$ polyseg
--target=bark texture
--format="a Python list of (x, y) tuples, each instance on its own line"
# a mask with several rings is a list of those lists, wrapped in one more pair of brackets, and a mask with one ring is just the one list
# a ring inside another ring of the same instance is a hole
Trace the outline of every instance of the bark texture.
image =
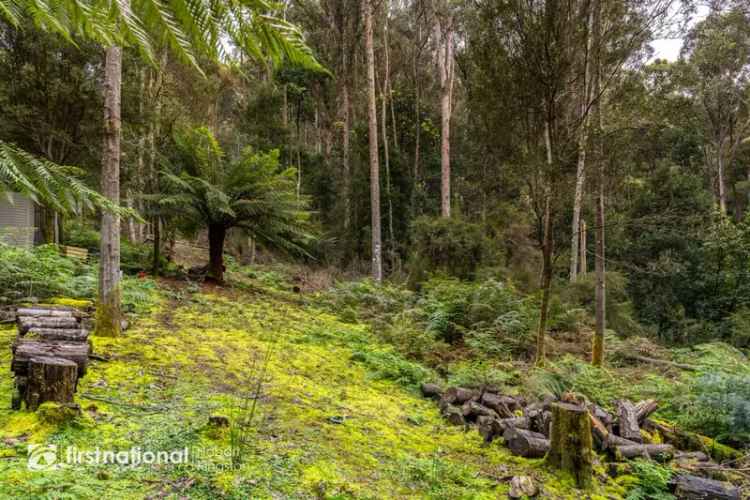
[[(121, 332), (120, 250), (120, 217), (105, 210), (102, 214), (98, 301), (95, 334), (102, 336), (119, 336)], [(121, 73), (122, 51), (120, 47), (113, 46), (106, 49), (104, 88), (104, 134), (101, 183), (102, 194), (115, 204), (119, 204), (120, 176), (121, 96)]]
[(28, 410), (34, 410), (43, 403), (50, 401), (60, 403), (72, 403), (77, 381), (77, 366), (75, 362), (63, 358), (47, 357), (30, 358), (29, 363), (25, 402)]
[(365, 27), (366, 56), (368, 91), (368, 116), (370, 171), (371, 219), (372, 245), (372, 277), (377, 282), (381, 282), (383, 277), (382, 264), (382, 251), (381, 228), (379, 165), (376, 96), (374, 48), (371, 0), (366, 0), (363, 4)]
[(552, 417), (551, 442), (550, 449), (546, 459), (547, 463), (554, 467), (570, 473), (575, 480), (578, 487), (587, 489), (592, 483), (592, 467), (593, 459), (591, 426), (588, 412), (585, 407), (564, 403), (559, 403), (551, 405)]

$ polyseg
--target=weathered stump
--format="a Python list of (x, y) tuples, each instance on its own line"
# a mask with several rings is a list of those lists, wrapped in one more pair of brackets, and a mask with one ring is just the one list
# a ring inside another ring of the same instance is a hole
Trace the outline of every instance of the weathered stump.
[(585, 407), (563, 403), (559, 403), (551, 405), (552, 417), (551, 440), (551, 447), (546, 459), (547, 463), (554, 467), (570, 473), (574, 478), (579, 488), (587, 488), (591, 486), (592, 480), (592, 464), (593, 460), (591, 428), (589, 414)]
[(26, 385), (25, 398), (26, 407), (30, 410), (34, 410), (43, 403), (50, 401), (64, 404), (72, 403), (77, 381), (77, 363), (66, 359), (49, 357), (36, 357), (29, 360), (28, 377)]
[(19, 339), (12, 345), (13, 356), (11, 367), (16, 376), (26, 376), (28, 371), (29, 364), (29, 360), (36, 357), (48, 357), (68, 359), (78, 365), (78, 375), (83, 376), (86, 370), (90, 348), (89, 344), (84, 342), (47, 341), (43, 342), (34, 340)]

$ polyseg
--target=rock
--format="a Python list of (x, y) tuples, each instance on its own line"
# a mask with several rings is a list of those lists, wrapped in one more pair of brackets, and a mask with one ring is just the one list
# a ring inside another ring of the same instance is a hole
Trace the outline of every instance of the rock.
[(420, 388), (423, 396), (427, 398), (439, 399), (443, 393), (443, 389), (439, 385), (431, 383), (423, 383)]
[(515, 499), (527, 497), (535, 497), (538, 493), (538, 488), (533, 479), (529, 476), (514, 476), (511, 480), (510, 484), (509, 497)]

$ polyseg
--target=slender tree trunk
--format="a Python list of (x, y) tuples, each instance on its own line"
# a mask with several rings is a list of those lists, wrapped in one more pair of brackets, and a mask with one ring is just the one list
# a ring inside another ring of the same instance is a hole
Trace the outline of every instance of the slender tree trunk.
[[(596, 253), (595, 257), (596, 291), (595, 329), (592, 353), (592, 365), (601, 366), (604, 358), (604, 337), (606, 314), (605, 236), (605, 164), (603, 156), (603, 145), (601, 139), (601, 104), (599, 98), (594, 104), (593, 111), (595, 131), (595, 159), (598, 163), (598, 197), (596, 211)], [(600, 24), (601, 8), (600, 0), (593, 0), (592, 6), (594, 19), (593, 24), (595, 54), (596, 62), (593, 86), (594, 95), (598, 96), (600, 92), (600, 77), (602, 69), (601, 56), (601, 28)]]
[(208, 278), (220, 284), (224, 283), (224, 269), (223, 252), (226, 235), (226, 228), (220, 224), (210, 224), (208, 228), (209, 252)]
[[(411, 198), (411, 204), (414, 218), (417, 214), (417, 197), (420, 187), (420, 162), (421, 122), (421, 97), (417, 52), (415, 49), (413, 60), (413, 66), (415, 86), (415, 142), (412, 191)], [(421, 26), (417, 26), (417, 38), (416, 42), (419, 46), (421, 37)], [(747, 176), (750, 178), (750, 171)]]
[(342, 104), (343, 108), (343, 112), (342, 149), (343, 149), (342, 156), (344, 183), (344, 225), (345, 231), (349, 229), (351, 218), (351, 178), (350, 155), (350, 110), (349, 87), (348, 81), (346, 80), (347, 76), (344, 76), (345, 80), (343, 86)]
[[(102, 214), (98, 302), (96, 313), (96, 334), (103, 336), (119, 336), (121, 331), (120, 251), (120, 217), (104, 210)], [(120, 146), (121, 123), (120, 116), (121, 65), (122, 57), (121, 47), (114, 46), (106, 49), (104, 88), (104, 134), (101, 183), (102, 194), (115, 204), (119, 204)]]
[(452, 18), (448, 18), (445, 26), (441, 26), (440, 21), (436, 23), (436, 35), (439, 41), (438, 67), (440, 75), (441, 95), (441, 216), (450, 217), (451, 213), (451, 176), (450, 153), (450, 129), (453, 70), (453, 33)]
[(571, 283), (576, 280), (578, 272), (579, 243), (581, 239), (580, 230), (580, 218), (585, 182), (585, 170), (589, 131), (589, 109), (591, 92), (589, 91), (593, 60), (592, 48), (593, 38), (593, 15), (589, 10), (587, 18), (588, 29), (587, 34), (587, 45), (583, 87), (581, 102), (581, 121), (578, 140), (578, 157), (575, 188), (572, 221), (571, 250), (571, 258), (569, 274)]
[(580, 229), (581, 233), (580, 244), (579, 251), (580, 249), (580, 273), (585, 275), (588, 271), (587, 258), (587, 225), (585, 221), (581, 219)]
[(161, 218), (157, 216), (153, 218), (152, 224), (153, 226), (153, 232), (152, 273), (154, 277), (158, 277), (160, 274), (161, 248)]
[[(133, 218), (128, 218), (127, 223), (127, 228), (128, 240), (132, 243), (137, 243), (137, 235), (135, 222)], [(128, 190), (126, 194), (126, 206), (130, 209), (134, 209), (135, 205), (132, 191)]]
[(373, 279), (377, 282), (381, 282), (383, 277), (382, 270), (382, 254), (381, 231), (379, 171), (378, 150), (377, 114), (376, 103), (375, 70), (371, 0), (364, 0), (364, 6), (367, 77), (368, 83), (368, 117), (369, 139), (370, 173), (371, 208), (372, 252), (372, 271)]
[(719, 206), (721, 214), (723, 215), (727, 213), (726, 193), (724, 178), (725, 177), (723, 156), (722, 151), (722, 143), (720, 142), (717, 148), (717, 176), (718, 190)]
[[(539, 322), (537, 333), (536, 360), (536, 365), (543, 365), (545, 361), (546, 346), (545, 341), (547, 322), (551, 289), (552, 269), (552, 245), (551, 212), (551, 197), (552, 191), (551, 186), (545, 186), (543, 224), (543, 257), (541, 282), (542, 294), (542, 299)], [(551, 139), (550, 122), (546, 120), (544, 134), (548, 169), (552, 169), (553, 159)]]
[(384, 72), (381, 111), (381, 122), (383, 139), (384, 162), (386, 177), (386, 196), (388, 204), (388, 219), (389, 245), (388, 254), (390, 265), (393, 266), (395, 258), (395, 240), (393, 218), (393, 205), (391, 191), (390, 158), (389, 143), (387, 131), (387, 111), (389, 80), (389, 73), (390, 69), (388, 47), (389, 40), (388, 33), (388, 18), (389, 6), (386, 0), (385, 8), (386, 12), (384, 23)]

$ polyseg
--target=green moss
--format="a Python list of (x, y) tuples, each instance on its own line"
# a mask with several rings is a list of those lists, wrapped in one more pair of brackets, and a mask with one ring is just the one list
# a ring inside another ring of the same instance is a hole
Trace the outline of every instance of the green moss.
[[(113, 306), (106, 301), (98, 301), (95, 316), (95, 326), (94, 335), (104, 337), (118, 337), (121, 333), (121, 323), (120, 325), (121, 312), (119, 306)], [(119, 304), (120, 291), (113, 292), (118, 296), (115, 304)]]

